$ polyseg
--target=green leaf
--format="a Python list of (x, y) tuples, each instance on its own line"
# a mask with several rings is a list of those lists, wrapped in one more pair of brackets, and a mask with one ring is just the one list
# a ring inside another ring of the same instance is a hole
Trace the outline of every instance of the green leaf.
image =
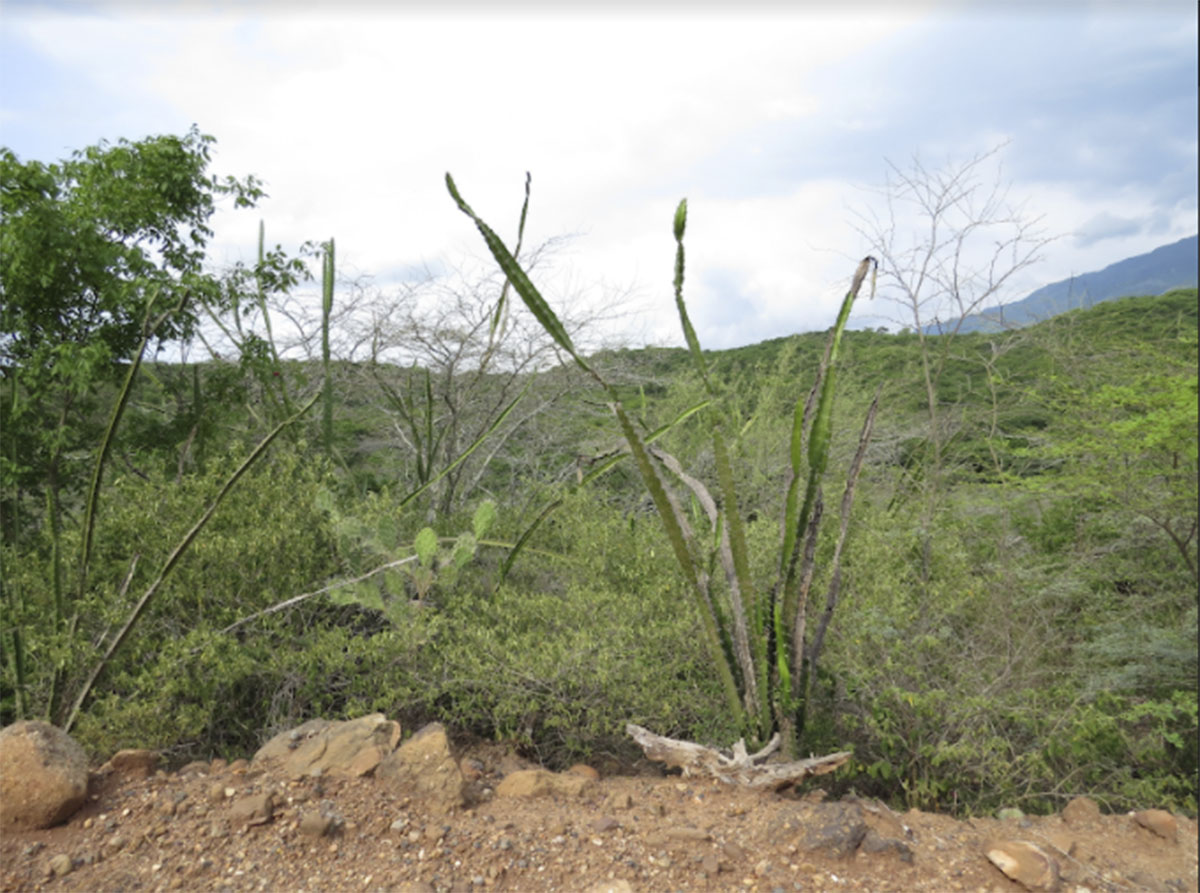
[(493, 500), (485, 500), (476, 509), (473, 519), (473, 532), (476, 540), (483, 539), (494, 522), (496, 515), (496, 506)]
[(461, 570), (475, 555), (477, 544), (475, 536), (468, 532), (463, 532), (456, 540), (452, 548), (451, 559), (451, 565), (456, 569)]
[(412, 545), (421, 565), (425, 567), (431, 567), (438, 545), (438, 538), (436, 533), (431, 527), (424, 527), (417, 535)]

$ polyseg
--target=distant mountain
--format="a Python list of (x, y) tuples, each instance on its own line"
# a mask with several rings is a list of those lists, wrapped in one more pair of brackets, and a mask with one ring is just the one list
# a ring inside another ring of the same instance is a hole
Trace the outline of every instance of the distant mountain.
[[(1039, 288), (1023, 299), (998, 307), (991, 307), (965, 318), (959, 332), (995, 331), (1005, 328), (1019, 327), (1055, 316), (1068, 310), (1089, 307), (1101, 302), (1134, 295), (1158, 295), (1175, 288), (1197, 287), (1200, 260), (1198, 236), (1194, 235), (1177, 242), (1115, 263), (1099, 271), (1083, 274)], [(937, 327), (930, 327), (927, 331), (937, 333)]]

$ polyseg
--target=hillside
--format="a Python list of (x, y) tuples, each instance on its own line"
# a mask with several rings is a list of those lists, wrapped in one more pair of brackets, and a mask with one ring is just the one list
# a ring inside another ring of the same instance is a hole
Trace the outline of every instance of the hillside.
[[(1152, 806), (1196, 813), (1196, 428), (1197, 290), (1190, 289), (1076, 310), (1016, 331), (921, 339), (913, 335), (847, 331), (842, 347), (823, 512), (806, 612), (810, 631), (828, 626), (812, 666), (804, 751), (854, 751), (853, 761), (823, 782), (829, 793), (877, 797), (895, 806), (980, 815), (1007, 805), (1047, 815), (1086, 795), (1108, 813)], [(105, 672), (74, 733), (96, 758), (133, 745), (162, 750), (171, 764), (252, 753), (264, 737), (318, 715), (335, 720), (380, 711), (412, 728), (430, 719), (445, 722), (460, 740), (491, 740), (553, 768), (598, 758), (628, 768), (640, 758), (622, 731), (628, 720), (669, 735), (726, 745), (738, 737), (704, 640), (704, 617), (622, 441), (602, 392), (569, 365), (526, 376), (338, 364), (332, 450), (324, 449), (319, 418), (308, 418), (281, 433), (261, 464), (246, 473), (160, 589)], [(320, 380), (315, 367), (257, 362), (148, 366), (131, 399), (99, 506), (91, 585), (75, 625), (53, 625), (56, 555), (74, 555), (84, 500), (65, 488), (62, 531), (44, 527), (46, 501), (31, 476), (17, 495), (25, 523), (4, 552), (6, 612), (30, 643), (22, 677), (8, 651), (0, 668), (2, 721), (14, 719), (21, 701), (47, 711), (55, 683), (92, 668), (98, 639), (121, 623), (185, 534), (264, 434)], [(788, 483), (793, 410), (810, 389), (826, 336), (812, 332), (707, 355), (716, 396), (710, 397), (684, 350), (616, 350), (590, 359), (617, 383), (633, 425), (716, 492), (712, 400), (725, 412), (739, 512), (746, 528), (748, 591), (768, 593), (779, 565), (779, 524)], [(692, 493), (671, 477), (672, 493), (693, 532), (700, 565), (723, 597), (716, 528)], [(866, 408), (878, 390), (881, 402), (842, 545), (837, 545), (840, 502)], [(66, 479), (86, 481), (89, 453), (74, 450), (59, 469)], [(112, 393), (98, 392), (88, 425), (102, 431)], [(489, 436), (439, 478), (482, 432)]]
[(1090, 307), (1102, 302), (1128, 296), (1161, 294), (1173, 289), (1196, 286), (1200, 257), (1198, 236), (1192, 236), (1146, 253), (1116, 262), (1099, 271), (1086, 273), (1043, 286), (1022, 299), (1011, 302), (1001, 307), (988, 307), (962, 321), (960, 332), (994, 331), (1044, 320), (1069, 310)]

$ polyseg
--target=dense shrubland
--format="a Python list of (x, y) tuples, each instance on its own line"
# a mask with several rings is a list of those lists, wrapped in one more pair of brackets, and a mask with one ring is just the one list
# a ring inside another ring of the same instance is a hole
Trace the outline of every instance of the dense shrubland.
[[(570, 366), (449, 370), (426, 364), (395, 366), (378, 359), (332, 364), (336, 400), (332, 445), (314, 416), (296, 419), (227, 494), (97, 678), (72, 730), (97, 757), (124, 745), (163, 748), (176, 762), (207, 754), (245, 754), (269, 734), (309, 718), (383, 711), (411, 725), (436, 717), (463, 734), (507, 740), (554, 766), (581, 758), (635, 758), (622, 726), (628, 719), (665, 734), (727, 745), (741, 733), (730, 715), (670, 544), (628, 456), (587, 481), (621, 446), (599, 397)], [(880, 410), (863, 468), (844, 555), (839, 601), (816, 666), (800, 748), (811, 752), (852, 749), (855, 757), (830, 783), (907, 805), (976, 812), (1008, 804), (1039, 812), (1086, 793), (1111, 809), (1158, 804), (1196, 812), (1197, 745), (1196, 442), (1197, 293), (1189, 290), (1104, 304), (1009, 333), (959, 335), (947, 348), (938, 390), (936, 464), (920, 353), (939, 342), (912, 334), (844, 333), (826, 494), (833, 514), (865, 410), (881, 384)], [(8, 315), (4, 335), (3, 619), (0, 721), (43, 715), (61, 722), (101, 652), (176, 545), (262, 438), (286, 417), (279, 394), (299, 405), (325, 378), (319, 363), (280, 359), (258, 341), (234, 361), (143, 365), (110, 446), (82, 585), (76, 567), (88, 529), (89, 478), (130, 351), (129, 320), (108, 356), (72, 360), (75, 379), (51, 375), (46, 359), (13, 348), (19, 319)], [(735, 397), (740, 431), (731, 452), (752, 578), (767, 581), (775, 571), (794, 403), (812, 383), (827, 337), (816, 332), (705, 355), (712, 379)], [(696, 475), (714, 479), (717, 463), (704, 420), (687, 414), (708, 393), (686, 349), (609, 350), (591, 355), (644, 432), (674, 423), (657, 442)], [(837, 524), (817, 540), (813, 593), (825, 593)], [(436, 476), (481, 435), (490, 434), (448, 488)], [(55, 409), (58, 435), (37, 429), (24, 407), (33, 399)], [(460, 429), (450, 451), (426, 450), (449, 419)], [(209, 300), (218, 317), (236, 299), (214, 285)], [(496, 412), (527, 387), (521, 403), (498, 425)], [(481, 318), (471, 338), (503, 338)], [(684, 512), (702, 527), (701, 508), (682, 495)], [(812, 598), (809, 624), (818, 625), (824, 600)], [(25, 300), (6, 275), (5, 302)], [(524, 343), (521, 355), (545, 356), (544, 344)], [(176, 318), (167, 335), (186, 336), (187, 319)], [(263, 306), (250, 275), (246, 305)], [(280, 254), (266, 265), (295, 272)]]

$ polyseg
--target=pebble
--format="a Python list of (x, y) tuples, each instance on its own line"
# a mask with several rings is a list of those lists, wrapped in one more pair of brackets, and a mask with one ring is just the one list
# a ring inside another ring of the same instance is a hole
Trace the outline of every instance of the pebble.
[(51, 857), (48, 863), (47, 876), (63, 877), (71, 872), (73, 865), (70, 856), (61, 853)]

